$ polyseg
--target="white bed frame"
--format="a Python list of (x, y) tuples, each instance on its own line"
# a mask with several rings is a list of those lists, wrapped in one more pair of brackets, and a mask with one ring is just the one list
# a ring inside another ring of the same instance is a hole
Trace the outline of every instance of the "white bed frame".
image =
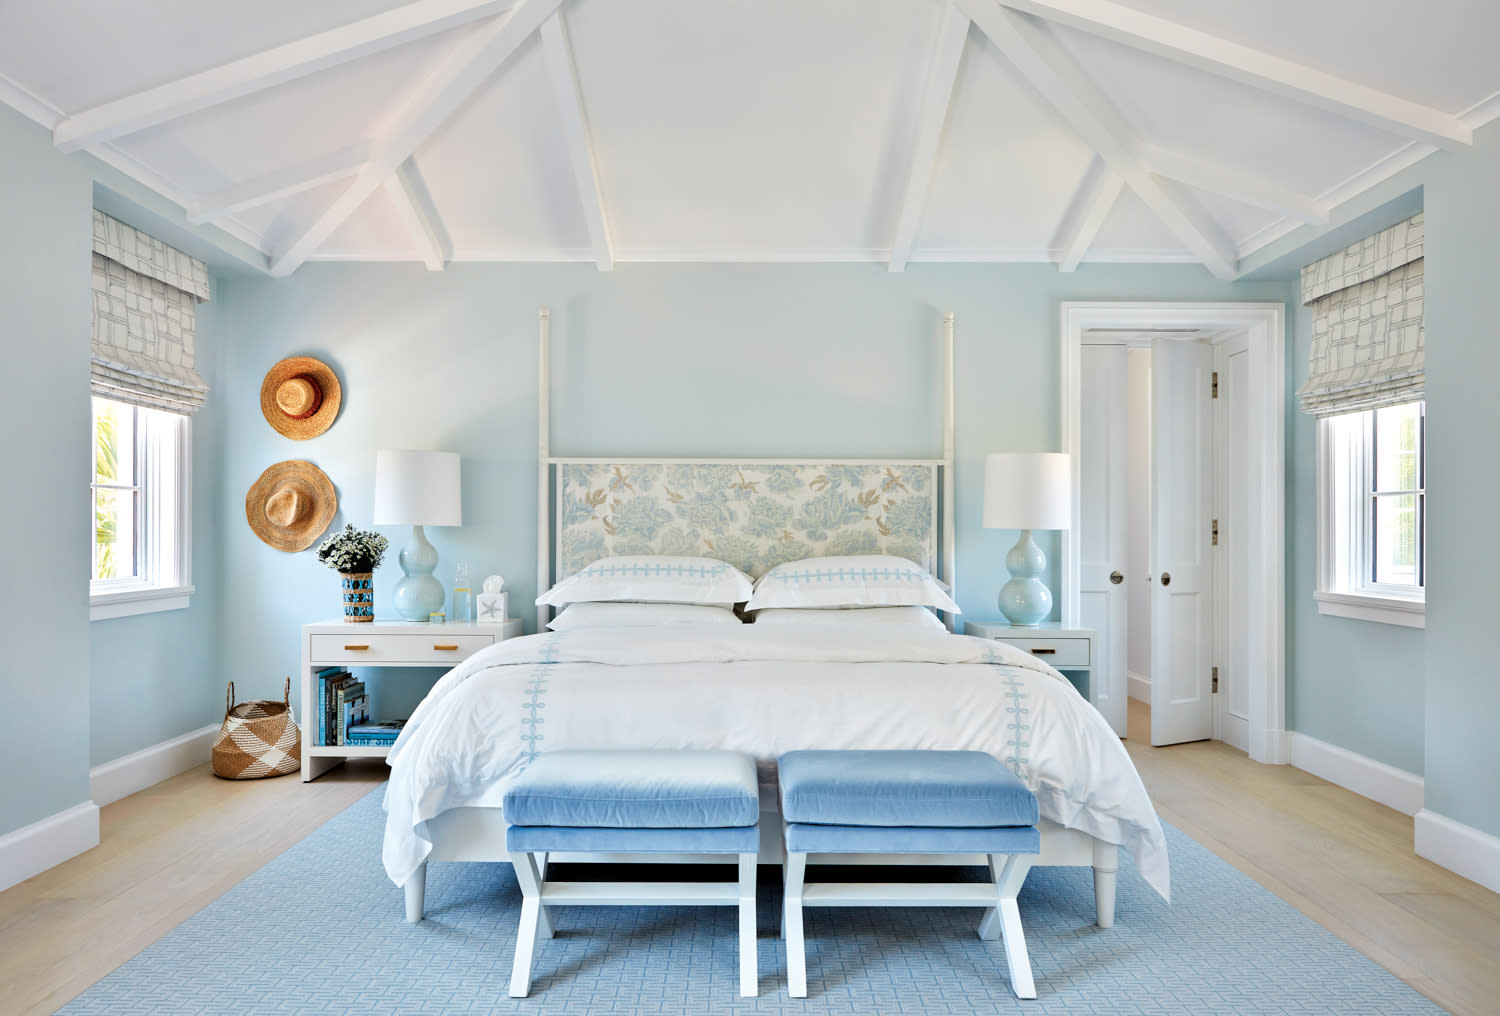
[[(511, 862), (505, 844), (506, 824), (499, 808), (464, 807), (449, 810), (426, 823), (433, 848), (427, 859), (404, 886), (407, 921), (420, 921), (423, 915), (427, 864), (434, 862)], [(1039, 824), (1042, 848), (1032, 865), (1092, 866), (1097, 923), (1102, 929), (1113, 926), (1120, 847), (1044, 819)], [(553, 585), (554, 537), (552, 522), (554, 469), (570, 463), (601, 461), (553, 457), (550, 448), (550, 311), (540, 311), (538, 473), (538, 591)], [(943, 459), (928, 463), (938, 465), (941, 476), (941, 503), (940, 552), (931, 555), (938, 579), (952, 586), (955, 576), (953, 473), (955, 450), (953, 313), (943, 314)], [(785, 857), (781, 831), (782, 823), (774, 788), (762, 786), (760, 864), (782, 865)], [(662, 863), (667, 861), (721, 863), (721, 855), (599, 854), (553, 854), (548, 862)], [(933, 857), (900, 855), (813, 855), (809, 863), (866, 864), (933, 863)], [(985, 855), (945, 855), (940, 863), (987, 865)], [(765, 460), (714, 459), (714, 463), (764, 464)], [(538, 628), (550, 621), (550, 609), (538, 607)], [(950, 614), (946, 619), (951, 629), (955, 622)], [(776, 461), (795, 464), (795, 458)]]

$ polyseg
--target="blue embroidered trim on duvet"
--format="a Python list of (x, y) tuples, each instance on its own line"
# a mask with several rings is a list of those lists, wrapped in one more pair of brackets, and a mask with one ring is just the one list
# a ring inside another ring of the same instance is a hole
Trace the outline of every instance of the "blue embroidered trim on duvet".
[(525, 714), (521, 720), (522, 762), (522, 771), (530, 765), (541, 751), (540, 742), (545, 739), (541, 728), (546, 720), (541, 714), (546, 705), (544, 698), (549, 687), (551, 666), (558, 662), (558, 647), (562, 633), (549, 633), (542, 649), (541, 658), (533, 667), (531, 674), (523, 690), (522, 710)]
[[(1006, 709), (1008, 716), (1006, 724), (1005, 754), (1001, 759), (1016, 776), (1025, 780), (1022, 768), (1029, 765), (1029, 758), (1025, 751), (1030, 747), (1029, 734), (1031, 727), (1029, 719), (1031, 709), (1025, 704), (1030, 694), (1025, 691), (1018, 677), (1011, 670), (1001, 670), (998, 674), (1005, 689), (1003, 693), (1007, 700)], [(991, 648), (985, 651), (982, 662), (997, 667), (1010, 667), (997, 651)]]

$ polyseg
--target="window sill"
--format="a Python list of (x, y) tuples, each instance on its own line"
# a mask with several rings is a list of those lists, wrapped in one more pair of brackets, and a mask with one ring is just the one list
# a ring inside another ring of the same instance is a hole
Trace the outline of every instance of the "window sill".
[(1321, 614), (1416, 628), (1425, 628), (1425, 600), (1363, 594), (1356, 594), (1316, 591), (1313, 595), (1318, 604), (1318, 610)]
[(163, 587), (139, 587), (104, 593), (90, 593), (90, 621), (104, 620), (187, 608), (190, 604), (190, 596), (196, 590), (193, 585)]

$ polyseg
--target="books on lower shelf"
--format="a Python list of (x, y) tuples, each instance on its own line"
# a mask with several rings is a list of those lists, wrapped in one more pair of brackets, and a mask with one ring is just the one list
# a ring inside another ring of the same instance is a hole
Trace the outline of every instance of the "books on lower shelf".
[(368, 722), (353, 724), (347, 730), (347, 744), (353, 745), (389, 747), (395, 743), (405, 722), (404, 718), (374, 723)]
[(371, 723), (365, 685), (346, 670), (339, 667), (330, 667), (317, 671), (317, 746), (390, 746), (395, 742), (405, 721), (400, 720)]

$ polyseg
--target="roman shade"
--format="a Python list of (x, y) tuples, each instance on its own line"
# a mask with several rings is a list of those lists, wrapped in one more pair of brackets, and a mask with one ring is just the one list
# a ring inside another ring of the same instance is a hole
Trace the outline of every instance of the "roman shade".
[(203, 404), (208, 387), (195, 369), (194, 334), (196, 303), (209, 300), (207, 266), (199, 261), (96, 210), (93, 214), (93, 243), (92, 266), (93, 318), (91, 386), (95, 396), (190, 415)]
[(1297, 393), (1304, 411), (1317, 417), (1330, 416), (1420, 400), (1424, 395), (1423, 258), (1424, 216), (1419, 214), (1301, 270), (1302, 303), (1312, 309), (1314, 319), (1308, 377)]

